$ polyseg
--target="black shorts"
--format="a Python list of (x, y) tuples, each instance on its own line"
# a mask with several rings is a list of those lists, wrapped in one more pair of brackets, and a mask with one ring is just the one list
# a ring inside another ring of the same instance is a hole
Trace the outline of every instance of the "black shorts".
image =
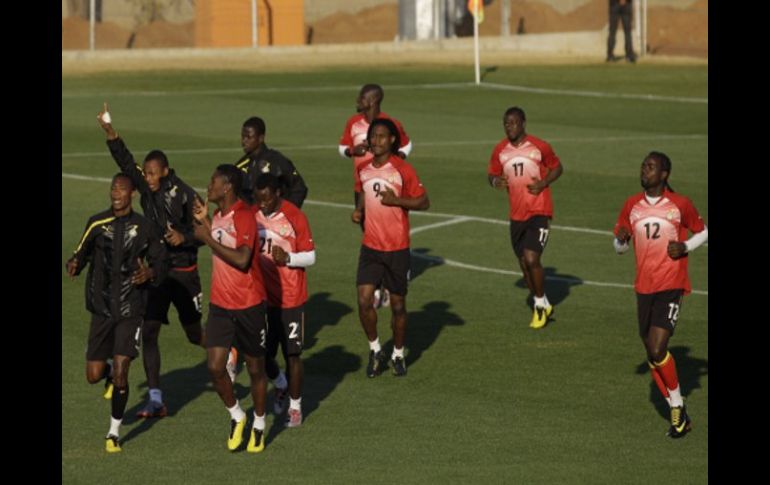
[(372, 249), (363, 245), (360, 251), (356, 285), (379, 285), (381, 281), (383, 286), (393, 294), (406, 296), (410, 270), (410, 252), (408, 248), (402, 250), (385, 252)]
[(248, 308), (237, 310), (228, 310), (210, 303), (206, 332), (206, 348), (219, 347), (229, 348), (233, 346), (240, 352), (253, 357), (259, 357), (265, 355), (266, 346), (267, 328), (265, 313), (266, 305), (264, 301), (259, 304)]
[(144, 320), (151, 321), (160, 321), (165, 324), (169, 324), (168, 315), (169, 306), (172, 302), (177, 310), (182, 325), (189, 325), (201, 322), (202, 296), (199, 274), (197, 269), (190, 271), (180, 271), (172, 268), (159, 287), (150, 287), (147, 307)]
[(141, 342), (141, 329), (143, 320), (141, 317), (123, 318), (116, 321), (101, 315), (92, 314), (86, 354), (86, 359), (90, 361), (102, 361), (117, 355), (124, 355), (134, 358), (138, 356)]
[(637, 302), (639, 333), (642, 338), (646, 337), (651, 326), (661, 327), (669, 330), (673, 336), (675, 326), (678, 318), (684, 292), (680, 289), (668, 290), (650, 294), (641, 294), (637, 293)]
[(295, 355), (298, 356), (302, 354), (304, 335), (304, 304), (297, 307), (289, 308), (267, 307), (268, 330), (267, 349), (268, 356), (275, 358), (279, 344), (281, 344), (285, 350), (286, 355), (291, 356)]
[(524, 221), (510, 221), (510, 237), (512, 247), (517, 257), (521, 258), (525, 249), (527, 249), (538, 253), (542, 253), (547, 243), (549, 234), (549, 217), (545, 216), (534, 216)]

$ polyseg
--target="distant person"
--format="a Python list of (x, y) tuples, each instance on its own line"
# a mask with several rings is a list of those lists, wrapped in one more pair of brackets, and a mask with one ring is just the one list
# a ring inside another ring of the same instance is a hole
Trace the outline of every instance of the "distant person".
[(607, 62), (615, 62), (621, 59), (613, 54), (616, 41), (617, 24), (619, 20), (623, 27), (625, 43), (625, 57), (627, 62), (634, 63), (636, 60), (636, 56), (633, 50), (631, 31), (632, 7), (632, 0), (609, 0), (609, 32), (607, 44)]
[(275, 382), (275, 394), (274, 407), (276, 414), (282, 413), (284, 409), (287, 381), (276, 362), (278, 346), (282, 348), (289, 375), (288, 383), (289, 407), (285, 423), (286, 427), (296, 427), (302, 424), (301, 392), (303, 377), (303, 365), (300, 357), (303, 349), (305, 314), (305, 304), (307, 300), (307, 277), (305, 268), (315, 263), (315, 249), (308, 220), (302, 211), (289, 201), (281, 199), (278, 179), (270, 174), (262, 174), (257, 180), (255, 187), (256, 204), (254, 208), (259, 236), (258, 258), (267, 293), (267, 317), (268, 325), (266, 371), (268, 377)]
[(526, 115), (521, 107), (510, 107), (503, 115), (503, 126), (506, 137), (494, 147), (488, 166), (488, 181), (493, 188), (507, 192), (509, 203), (510, 237), (512, 247), (520, 266), (527, 286), (534, 298), (533, 317), (529, 326), (535, 329), (544, 328), (553, 309), (545, 293), (545, 273), (540, 259), (548, 240), (553, 209), (550, 185), (560, 177), (563, 171), (561, 163), (548, 142), (526, 133)]
[[(390, 119), (398, 129), (400, 143), (397, 155), (403, 159), (407, 158), (412, 149), (412, 143), (399, 121), (382, 112), (381, 105), (384, 98), (383, 88), (377, 84), (365, 84), (360, 90), (356, 102), (356, 114), (348, 119), (339, 142), (338, 148), (340, 155), (353, 160), (353, 174), (355, 179), (359, 167), (371, 161), (373, 157), (367, 139), (367, 132), (373, 120), (378, 119)], [(388, 306), (389, 302), (389, 294), (384, 288), (378, 287), (375, 292), (374, 303), (375, 307)], [(354, 191), (354, 204), (357, 204), (361, 192)], [(361, 226), (363, 228), (363, 214)]]
[(144, 407), (136, 415), (143, 418), (163, 417), (167, 415), (167, 408), (163, 401), (160, 379), (161, 357), (159, 346), (159, 334), (163, 324), (169, 325), (168, 311), (172, 303), (176, 309), (181, 325), (189, 342), (194, 345), (204, 347), (205, 337), (201, 323), (202, 291), (197, 263), (197, 253), (201, 243), (195, 239), (193, 231), (193, 201), (200, 196), (181, 179), (169, 165), (166, 155), (160, 150), (152, 150), (145, 157), (141, 167), (136, 162), (123, 140), (114, 129), (106, 101), (97, 119), (107, 137), (107, 145), (114, 160), (123, 173), (129, 177), (140, 194), (140, 202), (145, 216), (157, 225), (162, 234), (169, 266), (168, 275), (160, 285), (149, 289), (147, 306), (142, 327), (142, 356), (149, 389), (149, 399)]
[[(642, 163), (640, 177), (643, 191), (631, 196), (626, 200), (615, 226), (613, 243), (617, 253), (622, 254), (629, 250), (628, 243), (632, 238), (636, 257), (636, 275), (634, 286), (637, 296), (637, 308), (639, 331), (646, 353), (653, 380), (670, 407), (670, 427), (667, 434), (672, 438), (683, 437), (692, 427), (681, 393), (675, 360), (667, 348), (677, 323), (683, 296), (691, 292), (688, 270), (688, 254), (704, 243), (708, 237), (708, 230), (690, 199), (674, 192), (668, 184), (672, 160), (663, 153), (653, 151), (646, 156)], [(688, 240), (688, 230), (694, 234)]]
[(106, 452), (111, 453), (121, 452), (119, 434), (129, 394), (128, 377), (130, 363), (139, 353), (143, 317), (145, 313), (149, 287), (161, 284), (165, 276), (167, 259), (159, 228), (150, 220), (132, 211), (133, 182), (127, 174), (119, 173), (113, 177), (110, 192), (111, 208), (91, 217), (73, 255), (65, 264), (69, 276), (73, 278), (89, 265), (85, 288), (86, 296), (86, 307), (92, 316), (86, 351), (86, 376), (89, 383), (96, 383), (110, 375), (109, 359), (113, 360), (112, 380), (113, 386), (110, 428), (106, 437)]
[(390, 292), (392, 317), (391, 324), (394, 345), (391, 358), (394, 376), (405, 376), (407, 372), (404, 353), (407, 319), (406, 299), (410, 267), (410, 235), (409, 210), (427, 210), (430, 204), (427, 193), (412, 166), (397, 155), (400, 146), (399, 131), (394, 122), (388, 119), (376, 119), (370, 124), (367, 136), (367, 143), (374, 156), (370, 161), (359, 166), (356, 172), (356, 189), (361, 195), (351, 216), (351, 221), (359, 225), (366, 210), (362, 244), (360, 250), (356, 282), (357, 288), (359, 317), (369, 344), (369, 361), (366, 372), (368, 377), (377, 377), (387, 366), (387, 358), (382, 350), (377, 331), (377, 313), (373, 305), (375, 287), (381, 284)]
[(243, 123), (241, 131), (241, 143), (245, 155), (234, 164), (244, 172), (242, 198), (250, 204), (254, 204), (254, 185), (259, 175), (265, 173), (271, 173), (279, 179), (284, 199), (288, 200), (300, 209), (308, 193), (308, 188), (292, 161), (278, 151), (269, 148), (264, 142), (266, 134), (266, 126), (264, 120), (258, 117), (251, 117)]

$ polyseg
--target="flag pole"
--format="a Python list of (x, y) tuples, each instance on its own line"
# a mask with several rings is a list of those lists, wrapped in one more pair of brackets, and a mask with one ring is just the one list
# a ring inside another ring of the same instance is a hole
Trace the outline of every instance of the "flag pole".
[(476, 0), (474, 3), (474, 23), (474, 44), (475, 66), (475, 84), (480, 86), (480, 73), (479, 50), (479, 4), (481, 0)]

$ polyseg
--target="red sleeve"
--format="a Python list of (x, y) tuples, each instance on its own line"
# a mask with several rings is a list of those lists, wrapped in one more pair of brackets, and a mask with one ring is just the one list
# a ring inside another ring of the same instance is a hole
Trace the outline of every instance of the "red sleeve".
[(678, 203), (680, 210), (682, 213), (682, 225), (694, 233), (702, 232), (705, 226), (705, 225), (697, 210), (692, 203), (690, 199), (682, 196), (682, 201)]
[(245, 245), (253, 249), (256, 238), (257, 230), (256, 221), (252, 212), (246, 209), (245, 209), (235, 211), (233, 218), (236, 234), (236, 241), (235, 245), (236, 249)]
[(368, 165), (368, 163), (363, 163), (355, 167), (354, 174), (354, 192), (358, 192), (358, 193), (362, 192), (363, 188), (362, 187), (362, 183), (360, 177), (360, 173), (361, 169)]
[(499, 143), (494, 148), (488, 164), (488, 174), (494, 176), (501, 176), (503, 173), (503, 168), (499, 160), (499, 156), (502, 150), (506, 144), (507, 140), (504, 140)]
[(297, 252), (302, 252), (311, 251), (315, 249), (309, 224), (304, 213), (298, 209), (292, 212), (289, 219), (294, 229), (296, 237), (296, 248)]
[(401, 196), (404, 196), (412, 198), (418, 198), (425, 194), (426, 190), (420, 181), (414, 169), (410, 164), (404, 162), (398, 168), (403, 180), (403, 184)]
[(630, 212), (634, 202), (634, 197), (627, 199), (616, 222), (613, 232), (615, 236), (617, 236), (620, 228), (625, 227), (630, 234), (633, 235), (633, 231), (630, 222)]
[(408, 136), (403, 128), (402, 124), (398, 121), (394, 119), (392, 119), (396, 125), (399, 132), (400, 142), (400, 147), (403, 147), (407, 145), (410, 141), (409, 137)]
[(559, 166), (560, 160), (553, 150), (550, 144), (540, 139), (535, 138), (531, 140), (538, 148), (541, 152), (542, 156), (542, 164), (546, 167), (552, 170)]
[(346, 145), (352, 149), (353, 147), (352, 145), (353, 141), (351, 135), (351, 127), (353, 123), (354, 117), (350, 117), (346, 123), (345, 128), (339, 142), (339, 145)]

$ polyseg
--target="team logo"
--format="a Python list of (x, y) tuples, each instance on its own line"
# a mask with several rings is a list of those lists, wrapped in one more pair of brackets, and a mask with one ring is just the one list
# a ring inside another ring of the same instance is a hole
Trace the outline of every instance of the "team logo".
[(279, 229), (279, 233), (282, 237), (287, 235), (290, 231), (289, 227), (286, 225), (282, 225)]
[(128, 229), (128, 234), (129, 238), (133, 238), (137, 237), (138, 233), (138, 225), (130, 225)]
[(528, 154), (528, 158), (532, 159), (530, 160), (540, 161), (541, 159), (541, 153), (537, 150), (533, 150)]
[(170, 189), (169, 194), (169, 195), (171, 198), (175, 198), (178, 187), (175, 185)]
[(261, 171), (263, 173), (269, 173), (270, 169), (270, 162), (263, 160), (264, 165), (262, 166)]
[(668, 210), (666, 215), (666, 219), (670, 221), (674, 219), (676, 216), (676, 211), (675, 209), (671, 209), (669, 210)]

